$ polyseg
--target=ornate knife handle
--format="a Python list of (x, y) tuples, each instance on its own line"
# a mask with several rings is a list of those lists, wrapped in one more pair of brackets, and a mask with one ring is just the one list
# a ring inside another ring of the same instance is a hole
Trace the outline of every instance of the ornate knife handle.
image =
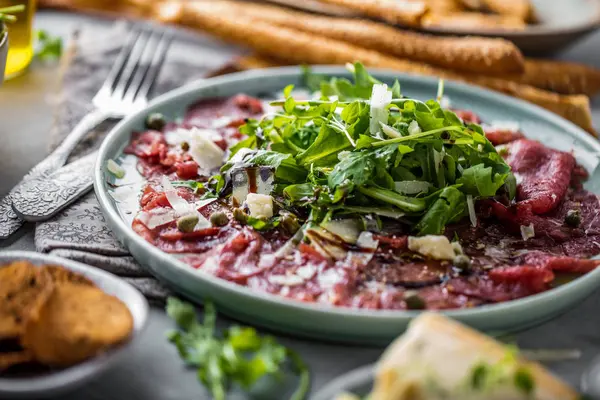
[(17, 216), (27, 221), (35, 222), (47, 220), (54, 216), (88, 192), (93, 187), (93, 172), (98, 152), (94, 152), (63, 167), (48, 176), (30, 179), (19, 185), (19, 190), (12, 194), (12, 206)]
[(83, 117), (73, 130), (57, 148), (47, 157), (39, 163), (12, 189), (8, 195), (0, 199), (0, 240), (6, 239), (14, 233), (23, 225), (24, 221), (15, 214), (12, 208), (12, 195), (20, 191), (20, 186), (29, 180), (47, 176), (65, 164), (69, 156), (76, 146), (85, 136), (93, 128), (110, 117), (111, 113), (101, 110), (94, 110)]

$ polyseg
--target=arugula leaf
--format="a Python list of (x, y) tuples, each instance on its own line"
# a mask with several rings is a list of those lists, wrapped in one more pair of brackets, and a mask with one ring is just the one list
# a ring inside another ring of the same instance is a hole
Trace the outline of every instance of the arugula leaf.
[[(224, 187), (230, 168), (269, 166), (275, 170), (274, 193), (283, 196), (283, 205), (307, 221), (318, 222), (338, 214), (360, 216), (370, 214), (396, 218), (409, 229), (421, 234), (443, 232), (446, 225), (467, 216), (466, 194), (484, 198), (506, 193), (512, 198), (517, 187), (509, 167), (487, 139), (481, 127), (475, 124), (465, 125), (451, 110), (444, 110), (436, 100), (425, 101), (402, 96), (399, 82), (394, 82), (390, 91), (385, 92), (385, 123), (371, 124), (372, 106), (379, 110), (384, 105), (371, 105), (373, 86), (382, 83), (371, 76), (360, 63), (346, 65), (352, 73), (353, 79), (319, 76), (304, 68), (304, 83), (313, 90), (320, 89), (320, 96), (310, 99), (295, 99), (292, 85), (284, 88), (284, 98), (270, 103), (277, 111), (259, 120), (251, 120), (239, 130), (248, 137), (232, 149), (232, 156), (221, 171), (222, 179), (211, 181), (207, 187), (214, 193), (214, 186)], [(430, 188), (427, 192), (398, 193), (395, 182), (422, 181)], [(252, 223), (256, 229), (274, 229), (275, 223), (258, 220)], [(440, 83), (438, 97), (443, 92), (443, 83)], [(218, 193), (228, 193), (223, 188)]]
[(333, 189), (347, 181), (354, 183), (356, 185), (362, 185), (372, 178), (376, 165), (373, 152), (361, 151), (359, 152), (352, 152), (342, 158), (340, 162), (336, 164), (328, 179), (329, 186)]
[(494, 172), (492, 167), (487, 167), (483, 164), (478, 164), (463, 170), (462, 175), (457, 181), (458, 184), (462, 184), (462, 188), (464, 192), (477, 196), (490, 197), (495, 195), (499, 188), (503, 186), (509, 174), (498, 174)]
[(304, 400), (310, 389), (310, 373), (305, 363), (297, 353), (281, 345), (272, 336), (261, 336), (254, 328), (233, 326), (226, 330), (220, 336), (216, 330), (216, 310), (210, 301), (204, 301), (204, 320), (202, 324), (198, 322), (194, 306), (171, 296), (167, 301), (166, 313), (178, 324), (179, 329), (168, 333), (168, 340), (174, 344), (180, 356), (189, 367), (197, 368), (197, 375), (200, 382), (206, 386), (215, 400), (226, 400), (229, 389), (236, 384), (248, 391), (265, 376), (277, 376), (283, 373), (288, 365), (299, 378), (299, 385), (290, 400)]
[(329, 126), (323, 125), (316, 139), (311, 145), (310, 147), (296, 157), (298, 164), (306, 166), (312, 164), (316, 166), (330, 164), (336, 160), (338, 152), (347, 149), (352, 146), (345, 135), (330, 128)]
[(464, 194), (455, 187), (446, 187), (441, 192), (437, 198), (417, 224), (414, 229), (421, 235), (425, 235), (429, 234), (438, 235), (443, 233), (444, 228), (447, 223), (464, 214), (466, 209), (466, 200)]

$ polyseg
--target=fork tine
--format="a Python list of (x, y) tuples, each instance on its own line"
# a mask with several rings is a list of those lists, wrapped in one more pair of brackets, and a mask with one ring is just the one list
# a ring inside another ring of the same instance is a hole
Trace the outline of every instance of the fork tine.
[(121, 71), (124, 67), (132, 48), (140, 33), (140, 30), (133, 29), (129, 31), (127, 36), (126, 43), (121, 50), (109, 72), (101, 88), (98, 93), (99, 95), (112, 92), (112, 90), (116, 83)]
[(111, 96), (112, 98), (120, 100), (123, 96), (139, 63), (140, 59), (149, 40), (149, 35), (146, 30), (142, 30), (130, 52), (127, 62), (122, 72)]
[(140, 89), (136, 98), (136, 103), (146, 103), (148, 100), (148, 94), (153, 86), (164, 62), (173, 38), (172, 34), (167, 32), (163, 32), (158, 43), (158, 44), (150, 65), (145, 76)]
[(151, 64), (154, 53), (155, 53), (164, 33), (152, 31), (149, 38), (141, 59), (129, 86), (123, 98), (123, 102), (127, 104), (132, 104), (140, 88), (144, 78)]

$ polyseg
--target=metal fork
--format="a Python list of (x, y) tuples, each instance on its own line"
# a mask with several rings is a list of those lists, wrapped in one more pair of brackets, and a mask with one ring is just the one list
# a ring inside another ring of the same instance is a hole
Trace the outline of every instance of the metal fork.
[[(169, 33), (162, 31), (158, 32), (143, 28), (134, 27), (129, 32), (124, 45), (106, 79), (99, 91), (92, 100), (93, 108), (78, 124), (60, 145), (47, 157), (33, 168), (6, 197), (0, 200), (0, 239), (6, 239), (20, 228), (25, 222), (14, 212), (31, 205), (32, 197), (22, 190), (27, 182), (33, 179), (44, 179), (66, 163), (69, 156), (77, 145), (89, 131), (104, 121), (110, 119), (120, 119), (141, 109), (148, 103), (148, 95), (164, 62), (172, 37)], [(45, 201), (38, 198), (33, 201)]]

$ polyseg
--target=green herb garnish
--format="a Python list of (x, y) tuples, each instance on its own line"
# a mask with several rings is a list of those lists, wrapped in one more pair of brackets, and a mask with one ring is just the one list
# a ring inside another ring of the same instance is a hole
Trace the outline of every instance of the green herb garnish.
[(229, 328), (221, 335), (215, 330), (216, 311), (212, 303), (204, 302), (204, 323), (198, 323), (194, 306), (171, 296), (167, 301), (166, 312), (177, 324), (179, 329), (169, 333), (168, 338), (176, 347), (181, 357), (188, 366), (197, 368), (198, 379), (211, 393), (215, 400), (223, 400), (227, 398), (227, 393), (233, 385), (238, 385), (243, 389), (248, 390), (264, 376), (280, 376), (288, 364), (299, 377), (299, 385), (290, 400), (304, 400), (310, 388), (310, 374), (308, 368), (297, 353), (279, 344), (274, 337), (259, 335), (254, 328), (235, 326)]
[[(402, 220), (415, 234), (441, 234), (446, 226), (473, 213), (472, 201), (504, 194), (510, 198), (514, 197), (515, 181), (509, 167), (486, 138), (481, 126), (463, 123), (452, 111), (442, 109), (437, 100), (422, 101), (403, 96), (398, 81), (389, 88), (371, 76), (360, 63), (348, 66), (354, 76), (353, 81), (342, 78), (326, 78), (312, 74), (305, 67), (304, 76), (307, 86), (320, 91), (319, 97), (307, 100), (294, 99), (292, 86), (285, 87), (283, 99), (270, 103), (280, 110), (259, 120), (249, 120), (240, 131), (249, 136), (232, 149), (232, 156), (221, 170), (222, 195), (227, 193), (227, 185), (231, 184), (231, 175), (237, 168), (270, 167), (274, 172), (275, 194), (281, 197), (284, 208), (302, 210), (316, 223), (341, 215), (360, 216), (375, 214)], [(439, 84), (437, 98), (443, 95), (443, 83)], [(408, 193), (400, 189), (421, 188)]]
[(39, 60), (44, 61), (48, 61), (55, 60), (59, 59), (62, 54), (63, 48), (63, 43), (61, 37), (54, 37), (50, 35), (47, 31), (41, 30), (36, 31), (37, 43), (37, 48), (35, 56)]
[[(15, 22), (18, 18), (12, 14), (21, 12), (25, 10), (25, 6), (21, 4), (22, 5), (17, 5), (6, 7), (0, 8), (0, 23), (3, 22)], [(2, 33), (2, 30), (0, 30), (0, 33)]]

